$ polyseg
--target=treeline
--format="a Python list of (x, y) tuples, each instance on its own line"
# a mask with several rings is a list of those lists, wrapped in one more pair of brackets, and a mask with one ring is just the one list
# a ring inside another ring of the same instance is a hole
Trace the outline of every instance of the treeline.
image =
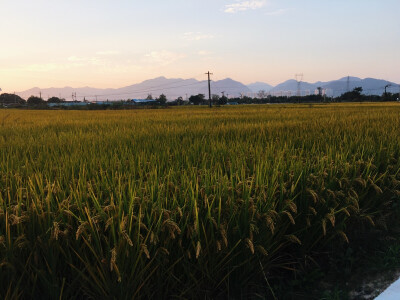
[(32, 96), (30, 97), (26, 100), (19, 96), (15, 94), (12, 94), (4, 93), (0, 95), (0, 103), (1, 105), (18, 106), (23, 106), (28, 105), (33, 106), (42, 105), (46, 105), (49, 103), (62, 103), (67, 101), (63, 98), (53, 97), (50, 98), (46, 101), (41, 98), (36, 96)]
[[(186, 101), (181, 97), (171, 101), (163, 94), (155, 98), (150, 94), (147, 96), (146, 101), (138, 103), (133, 100), (107, 101), (91, 102), (85, 100), (81, 101), (66, 101), (65, 99), (57, 97), (51, 97), (46, 101), (39, 97), (35, 96), (31, 96), (26, 100), (15, 94), (10, 94), (4, 93), (0, 95), (0, 107), (8, 107), (21, 108), (28, 107), (44, 109), (52, 108), (75, 109), (117, 109), (136, 108), (139, 106), (157, 108), (155, 107), (189, 105), (209, 105), (209, 101), (204, 94), (192, 95)], [(357, 87), (351, 91), (345, 93), (338, 97), (328, 97), (322, 94), (302, 96), (277, 96), (267, 95), (263, 90), (258, 93), (259, 96), (254, 98), (243, 95), (239, 97), (229, 98), (225, 96), (213, 95), (211, 101), (212, 105), (260, 104), (298, 103), (320, 103), (343, 102), (380, 102), (399, 101), (399, 93), (385, 93), (381, 95), (366, 95), (362, 94), (363, 88)]]
[[(218, 95), (214, 95), (212, 101), (215, 104), (227, 104), (231, 103), (238, 104), (268, 104), (291, 103), (319, 103), (342, 102), (380, 102), (399, 101), (399, 93), (394, 94), (390, 93), (385, 93), (380, 96), (378, 95), (366, 95), (362, 94), (363, 89), (360, 87), (358, 87), (353, 90), (345, 93), (338, 97), (328, 97), (324, 95), (320, 95), (294, 96), (286, 97), (288, 96), (276, 96), (268, 95), (260, 91), (258, 94), (263, 96), (254, 98), (246, 96), (237, 97), (233, 98), (219, 97)], [(207, 101), (203, 101), (203, 104), (207, 104)]]

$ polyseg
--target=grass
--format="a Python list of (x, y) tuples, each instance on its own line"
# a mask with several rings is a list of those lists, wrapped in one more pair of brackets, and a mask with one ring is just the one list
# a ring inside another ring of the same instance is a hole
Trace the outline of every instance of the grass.
[(332, 257), (348, 245), (355, 248), (378, 233), (387, 235), (398, 222), (400, 198), (400, 131), (399, 104), (372, 104), (244, 106), (207, 109), (203, 107), (178, 108), (162, 110), (118, 111), (41, 111), (0, 110), (0, 298), (29, 298), (41, 295), (43, 299), (84, 298), (121, 299), (167, 297), (175, 298), (252, 297), (259, 295), (275, 295), (274, 281), (320, 265), (321, 258)]

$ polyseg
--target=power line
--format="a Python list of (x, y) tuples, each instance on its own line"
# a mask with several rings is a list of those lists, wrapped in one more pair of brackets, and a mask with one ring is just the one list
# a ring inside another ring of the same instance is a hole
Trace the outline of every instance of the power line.
[(145, 89), (139, 90), (133, 90), (126, 93), (107, 94), (88, 95), (77, 95), (80, 97), (86, 96), (87, 97), (106, 96), (115, 96), (128, 95), (136, 93), (152, 92), (153, 91), (165, 90), (183, 87), (196, 85), (200, 84), (204, 84), (204, 81), (200, 81), (195, 83), (189, 84), (176, 86), (160, 88)]
[[(142, 89), (131, 91), (126, 93), (110, 94), (95, 94), (97, 95), (83, 94), (77, 96), (82, 97), (87, 97), (106, 96), (110, 96), (127, 95), (132, 93), (141, 92), (156, 91), (161, 89), (155, 89), (155, 87), (153, 86), (151, 86), (144, 89)], [(180, 79), (180, 80), (163, 84), (157, 85), (157, 87), (161, 87), (171, 85), (176, 84), (180, 82), (187, 81), (187, 79)], [(202, 73), (194, 76), (193, 78), (198, 77), (202, 75)]]

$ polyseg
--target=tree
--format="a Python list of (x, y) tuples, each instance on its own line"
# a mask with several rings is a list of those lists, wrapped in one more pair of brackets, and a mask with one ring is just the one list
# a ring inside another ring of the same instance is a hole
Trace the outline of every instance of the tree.
[(362, 99), (363, 95), (361, 95), (363, 88), (361, 87), (357, 87), (352, 90), (354, 91), (347, 92), (341, 95), (340, 98), (341, 100), (354, 101), (358, 101)]
[(195, 105), (199, 105), (204, 101), (205, 97), (205, 95), (203, 94), (197, 94), (199, 95), (194, 95), (190, 96), (189, 101), (190, 102), (194, 104)]
[(363, 88), (361, 87), (358, 87), (354, 88), (353, 92), (358, 93), (356, 94), (361, 95), (361, 93), (363, 90)]
[(60, 98), (56, 97), (52, 97), (48, 99), (47, 102), (50, 103), (60, 103), (65, 102), (65, 99)]
[(24, 104), (25, 102), (26, 101), (19, 96), (15, 94), (12, 94), (4, 93), (0, 95), (0, 104)]
[(179, 97), (176, 99), (177, 105), (183, 105), (184, 103), (184, 101), (182, 97)]
[(217, 104), (220, 98), (218, 95), (214, 94), (212, 96), (212, 101), (215, 105), (216, 102)]
[(152, 94), (148, 94), (148, 97), (147, 95), (146, 100), (153, 100), (153, 98)]
[(257, 97), (260, 99), (264, 99), (266, 97), (266, 93), (265, 90), (261, 90), (257, 93)]
[(250, 104), (254, 101), (251, 100), (254, 100), (250, 97), (246, 96), (242, 96), (242, 97), (241, 99), (242, 103)]
[(157, 100), (161, 103), (159, 104), (165, 105), (167, 102), (167, 97), (163, 94), (161, 94)]
[(27, 101), (28, 104), (31, 105), (38, 105), (44, 103), (44, 100), (39, 97), (35, 96), (30, 96)]
[(228, 100), (229, 99), (225, 96), (223, 96), (219, 98), (218, 103), (219, 105), (223, 105), (227, 104)]

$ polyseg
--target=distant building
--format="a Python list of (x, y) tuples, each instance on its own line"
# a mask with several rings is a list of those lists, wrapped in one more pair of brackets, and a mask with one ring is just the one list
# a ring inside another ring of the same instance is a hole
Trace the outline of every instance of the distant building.
[(133, 104), (138, 105), (155, 104), (159, 102), (157, 100), (147, 99), (133, 99), (131, 100)]
[(81, 102), (69, 101), (68, 102), (54, 103), (48, 103), (46, 104), (50, 107), (65, 107), (82, 106), (86, 106), (90, 103), (85, 102)]
[(96, 102), (91, 102), (91, 104), (104, 105), (109, 105), (114, 104), (109, 101), (94, 101)]

